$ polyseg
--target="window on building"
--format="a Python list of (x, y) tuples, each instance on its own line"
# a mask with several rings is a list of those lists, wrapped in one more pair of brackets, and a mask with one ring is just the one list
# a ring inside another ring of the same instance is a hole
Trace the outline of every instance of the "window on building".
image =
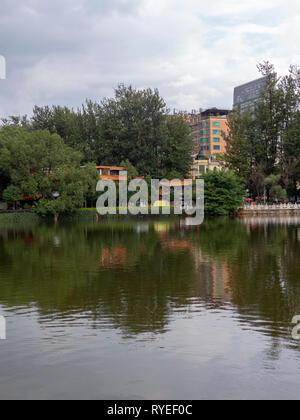
[(207, 143), (211, 140), (208, 138), (203, 138), (199, 140), (201, 141), (199, 142), (203, 143)]
[(209, 121), (207, 122), (203, 122), (199, 124), (199, 128), (202, 129), (202, 128), (206, 128), (210, 127), (210, 125)]
[(220, 150), (220, 146), (216, 146), (216, 144), (213, 148), (215, 149), (213, 150), (217, 150), (215, 151)]
[(120, 171), (118, 170), (110, 170), (110, 175), (115, 176), (119, 176), (120, 175)]
[(204, 173), (205, 171), (205, 166), (201, 165), (200, 167), (199, 165), (199, 171), (200, 173)]
[(220, 127), (220, 122), (213, 122), (213, 127)]
[(213, 142), (218, 143), (220, 142), (220, 138), (215, 137), (214, 139), (213, 137)]
[(213, 130), (213, 134), (216, 135), (220, 135), (220, 130)]

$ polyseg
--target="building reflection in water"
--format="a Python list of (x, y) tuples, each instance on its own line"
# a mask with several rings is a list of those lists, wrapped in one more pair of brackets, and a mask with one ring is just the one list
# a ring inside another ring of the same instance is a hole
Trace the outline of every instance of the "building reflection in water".
[[(0, 269), (2, 266), (2, 295), (0, 302), (13, 306), (30, 306), (33, 301), (41, 314), (50, 313), (52, 321), (59, 314), (84, 312), (88, 309), (96, 325), (100, 325), (103, 320), (108, 319), (127, 333), (158, 332), (165, 331), (177, 309), (182, 308), (188, 311), (193, 303), (199, 308), (199, 304), (209, 308), (231, 305), (244, 318), (251, 307), (251, 315), (245, 320), (252, 325), (253, 315), (262, 320), (261, 324), (270, 335), (278, 336), (300, 308), (299, 293), (300, 229), (295, 218), (261, 218), (256, 217), (238, 220), (215, 219), (195, 228), (186, 227), (182, 229), (178, 221), (172, 222), (167, 220), (132, 223), (122, 221), (71, 227), (62, 225), (57, 231), (47, 225), (24, 230), (3, 228), (0, 232)], [(285, 226), (277, 226), (273, 224), (281, 222)]]
[(111, 268), (119, 266), (123, 266), (126, 265), (127, 261), (127, 249), (124, 247), (116, 247), (112, 249), (111, 249), (104, 247), (102, 249), (101, 264), (102, 268)]
[(193, 251), (195, 262), (195, 266), (198, 288), (198, 294), (203, 297), (205, 296), (217, 301), (224, 300), (231, 300), (232, 296), (232, 291), (230, 277), (230, 271), (227, 263), (219, 261), (215, 261), (210, 257), (205, 255), (200, 248), (195, 248)]

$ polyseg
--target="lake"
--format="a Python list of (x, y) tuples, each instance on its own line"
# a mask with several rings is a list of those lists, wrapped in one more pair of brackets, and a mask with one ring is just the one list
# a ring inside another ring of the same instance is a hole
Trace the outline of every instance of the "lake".
[(5, 316), (7, 324), (7, 340), (0, 341), (0, 399), (7, 399), (286, 399), (298, 399), (300, 379), (300, 342), (292, 338), (292, 318), (300, 313), (300, 218), (258, 218), (208, 220), (200, 227), (186, 227), (183, 220), (168, 218), (139, 218), (76, 223), (0, 226), (0, 315)]

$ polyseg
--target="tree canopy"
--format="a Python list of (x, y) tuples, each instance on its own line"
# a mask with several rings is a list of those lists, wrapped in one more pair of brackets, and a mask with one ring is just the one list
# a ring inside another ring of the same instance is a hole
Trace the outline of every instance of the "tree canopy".
[(223, 170), (221, 171), (209, 171), (203, 175), (204, 182), (205, 182), (205, 213), (212, 216), (221, 215), (227, 215), (231, 213), (236, 213), (242, 207), (245, 188), (244, 184), (240, 178), (236, 176), (233, 172)]
[[(273, 65), (267, 62), (258, 65), (262, 75), (266, 77), (267, 84), (255, 105), (254, 110), (250, 109), (242, 113), (240, 109), (235, 109), (229, 116), (228, 122), (229, 128), (229, 133), (226, 137), (227, 147), (225, 158), (228, 167), (234, 171), (245, 180), (249, 189), (252, 194), (262, 195), (266, 186), (270, 197), (270, 189), (265, 179), (271, 175), (279, 175), (278, 182), (276, 189), (278, 194), (281, 187), (292, 196), (297, 196), (298, 186), (300, 179), (300, 69), (294, 65), (290, 67), (289, 74), (283, 77), (278, 76)], [(284, 191), (280, 196), (284, 196)]]
[(188, 123), (182, 115), (170, 115), (164, 101), (157, 90), (148, 89), (137, 90), (129, 86), (119, 85), (113, 98), (107, 98), (97, 103), (87, 100), (83, 106), (76, 110), (58, 106), (34, 107), (32, 118), (22, 117), (13, 117), (9, 120), (4, 121), (5, 125), (18, 125), (32, 131), (41, 130), (47, 130), (52, 134), (58, 134), (64, 141), (66, 145), (82, 153), (81, 163), (95, 162), (99, 165), (119, 165), (126, 160), (130, 161), (140, 176), (167, 177), (174, 173), (177, 177), (184, 178), (189, 174), (192, 161), (193, 142), (190, 133)]
[(27, 197), (36, 200), (34, 208), (39, 214), (56, 214), (70, 212), (81, 207), (84, 201), (96, 188), (96, 184), (99, 176), (94, 164), (88, 165), (84, 168), (80, 168), (81, 154), (70, 149), (57, 134), (51, 134), (46, 130), (29, 131), (19, 127), (10, 126), (0, 129), (0, 171), (1, 189), (4, 200), (14, 202), (20, 201)]

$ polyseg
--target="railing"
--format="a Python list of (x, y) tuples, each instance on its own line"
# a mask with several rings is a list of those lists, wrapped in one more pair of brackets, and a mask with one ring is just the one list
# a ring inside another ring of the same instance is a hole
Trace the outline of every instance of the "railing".
[(269, 205), (260, 204), (256, 205), (244, 205), (243, 210), (247, 212), (262, 212), (287, 211), (300, 211), (300, 204), (289, 204)]

